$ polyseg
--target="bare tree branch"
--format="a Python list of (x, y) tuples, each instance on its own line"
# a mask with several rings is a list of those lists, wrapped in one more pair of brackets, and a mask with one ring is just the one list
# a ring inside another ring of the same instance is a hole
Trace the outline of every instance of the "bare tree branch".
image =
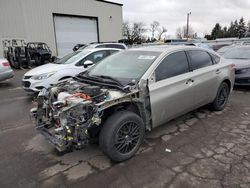
[(152, 21), (154, 22), (150, 24), (150, 31), (152, 32), (152, 36), (153, 40), (155, 36), (155, 32), (159, 29), (158, 28), (160, 25), (161, 24), (157, 21)]
[(162, 27), (158, 29), (158, 40), (161, 40), (163, 34), (167, 32), (168, 30), (167, 31), (166, 27), (162, 26)]

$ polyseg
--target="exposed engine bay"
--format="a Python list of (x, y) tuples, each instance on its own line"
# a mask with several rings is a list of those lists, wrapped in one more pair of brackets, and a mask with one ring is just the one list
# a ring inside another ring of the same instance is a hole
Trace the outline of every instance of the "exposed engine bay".
[(138, 99), (138, 90), (134, 89), (128, 92), (124, 92), (118, 89), (105, 87), (100, 85), (88, 84), (81, 82), (72, 79), (72, 80), (59, 83), (56, 85), (48, 89), (43, 89), (39, 94), (37, 98), (37, 108), (31, 109), (31, 115), (35, 120), (37, 130), (43, 135), (60, 151), (64, 151), (70, 148), (80, 149), (84, 146), (88, 144), (93, 136), (93, 130), (97, 129), (102, 123), (105, 118), (104, 115), (104, 111), (110, 107), (121, 103), (134, 101)]

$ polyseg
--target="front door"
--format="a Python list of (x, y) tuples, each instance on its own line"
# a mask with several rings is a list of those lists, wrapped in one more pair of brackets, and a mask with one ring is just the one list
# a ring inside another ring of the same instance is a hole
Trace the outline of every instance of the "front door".
[(151, 109), (153, 127), (156, 127), (172, 119), (193, 109), (194, 105), (194, 98), (193, 85), (192, 72), (190, 72), (189, 65), (185, 51), (180, 51), (171, 54), (164, 58), (155, 70), (154, 75), (156, 80), (150, 83), (149, 82), (149, 86)]

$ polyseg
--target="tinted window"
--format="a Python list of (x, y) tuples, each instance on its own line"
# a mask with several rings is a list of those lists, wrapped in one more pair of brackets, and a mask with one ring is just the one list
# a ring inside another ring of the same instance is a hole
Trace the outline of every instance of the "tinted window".
[(179, 75), (185, 73), (189, 72), (189, 70), (187, 58), (185, 52), (176, 52), (166, 57), (160, 64), (155, 71), (156, 81), (160, 81), (161, 80)]
[(208, 53), (204, 51), (200, 51), (196, 50), (197, 51), (188, 51), (190, 58), (193, 71), (194, 70), (205, 67), (209, 66), (213, 64), (211, 57)]
[(96, 46), (96, 48), (107, 48), (107, 46), (105, 45), (100, 45)]
[(214, 64), (216, 64), (220, 62), (220, 57), (214, 54), (209, 54), (212, 56)]
[(123, 45), (115, 44), (107, 44), (106, 46), (109, 48), (116, 48), (121, 49), (125, 49)]

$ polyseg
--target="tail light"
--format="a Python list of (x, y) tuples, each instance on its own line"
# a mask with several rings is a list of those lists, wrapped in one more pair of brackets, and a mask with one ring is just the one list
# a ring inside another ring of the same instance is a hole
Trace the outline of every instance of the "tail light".
[(4, 62), (1, 64), (5, 67), (9, 67), (10, 66), (9, 62)]

